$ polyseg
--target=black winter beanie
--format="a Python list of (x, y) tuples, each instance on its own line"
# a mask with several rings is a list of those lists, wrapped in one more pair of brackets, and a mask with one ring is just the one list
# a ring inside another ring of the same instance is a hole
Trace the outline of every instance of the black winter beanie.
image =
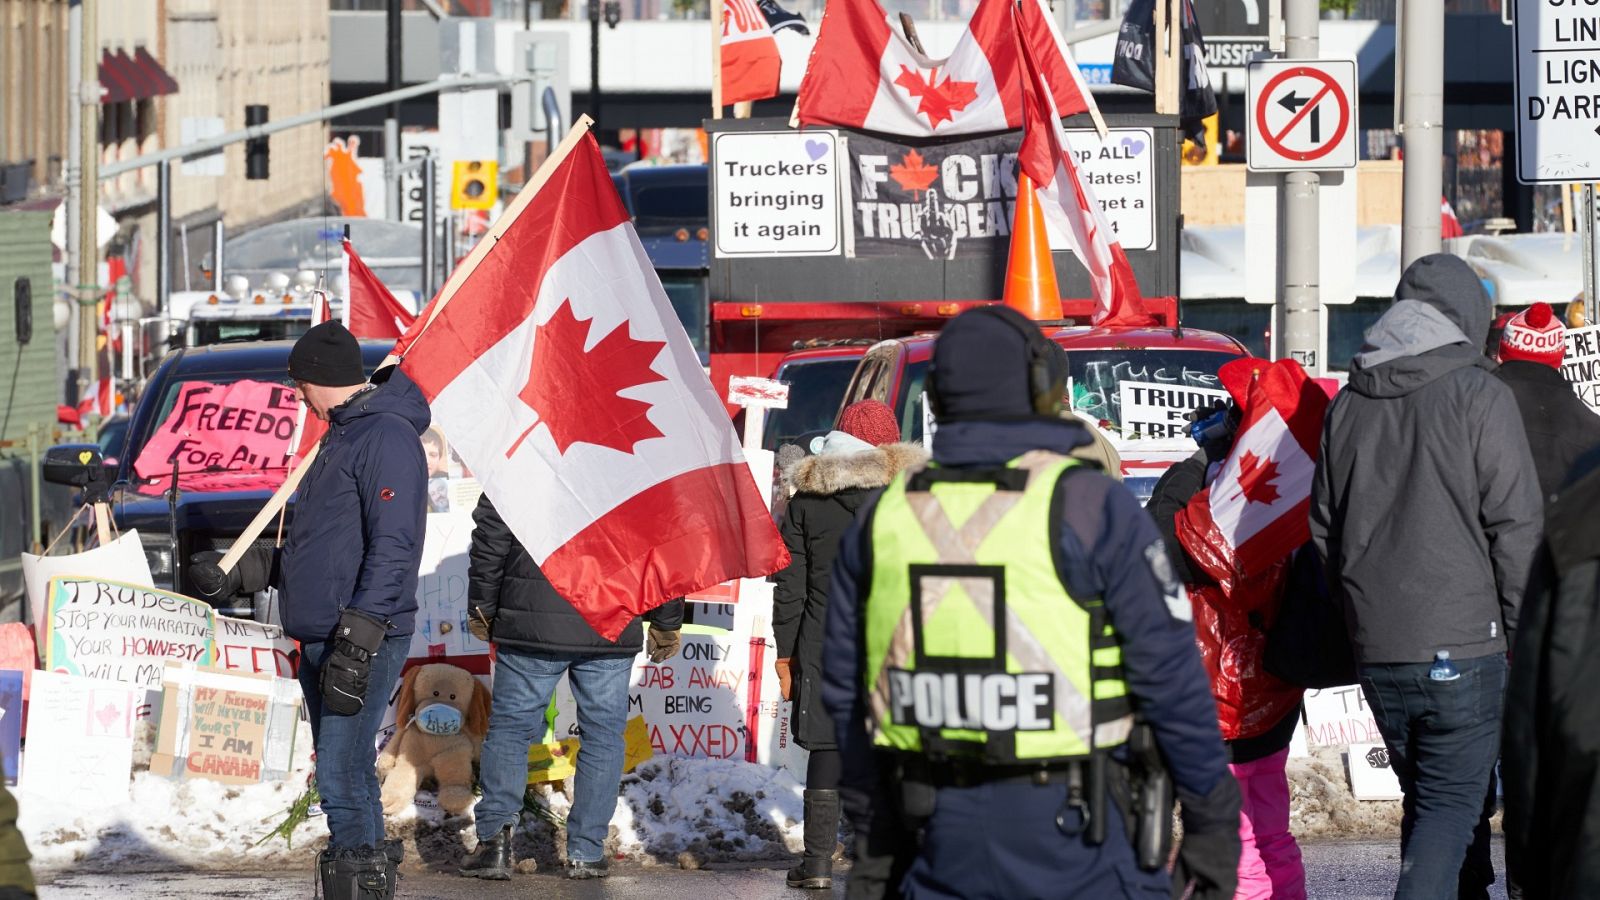
[(314, 326), (298, 339), (290, 353), (288, 361), (288, 374), (293, 379), (310, 384), (333, 387), (343, 387), (363, 384), (367, 379), (363, 370), (361, 349), (355, 337), (339, 321), (329, 321)]
[[(936, 339), (931, 362), (937, 396), (938, 419), (943, 422), (976, 419), (1000, 419), (1035, 416), (1029, 379), (1028, 340), (1021, 330), (1039, 327), (1009, 307), (969, 309), (949, 322)], [(1065, 371), (1065, 354), (1058, 350), (1051, 364)]]

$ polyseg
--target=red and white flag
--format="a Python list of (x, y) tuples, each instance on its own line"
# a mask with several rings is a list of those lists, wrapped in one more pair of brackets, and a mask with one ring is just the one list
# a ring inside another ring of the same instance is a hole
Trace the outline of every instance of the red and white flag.
[(347, 273), (346, 322), (349, 329), (356, 338), (397, 339), (402, 335), (415, 318), (393, 295), (356, 253), (349, 239), (345, 237), (343, 244)]
[(1446, 196), (1441, 196), (1441, 239), (1458, 238), (1463, 236), (1464, 232), (1459, 220)]
[(1212, 482), (1175, 517), (1178, 538), (1191, 557), (1226, 589), (1273, 566), (1309, 540), (1309, 506), (1314, 471), (1328, 396), (1294, 360), (1267, 361), (1253, 358), (1234, 361), (1224, 365), (1224, 382), (1244, 375), (1249, 377), (1240, 425), (1232, 449)]
[[(1034, 46), (1025, 43), (1019, 46), (1023, 64), (1020, 76), (1024, 109), (1024, 137), (1018, 153), (1018, 166), (1035, 184), (1045, 218), (1057, 234), (1065, 237), (1090, 274), (1095, 309), (1090, 319), (1094, 325), (1152, 325), (1156, 322), (1144, 309), (1140, 290), (1128, 260), (1089, 185), (1080, 172), (1068, 144), (1046, 69), (1040, 68)], [(1037, 17), (1049, 21), (1049, 14), (1034, 2), (1024, 2), (1017, 7), (1018, 32), (1024, 35), (1041, 27), (1030, 22)]]
[(603, 635), (613, 640), (635, 616), (673, 598), (734, 578), (763, 576), (786, 566), (789, 558), (744, 459), (738, 440), (632, 226), (591, 135), (584, 134), (536, 192), (519, 199), (452, 279), (424, 329), (409, 341), (401, 367), (428, 397), (434, 418), (520, 541), (555, 587)]
[[(289, 443), (289, 452), (294, 461), (291, 466), (295, 465), (321, 440), (327, 429), (327, 423), (318, 417), (309, 415), (305, 404), (301, 403), (297, 412), (295, 431)], [(324, 290), (312, 290), (312, 295), (310, 324), (313, 327), (333, 319), (330, 295)]]
[(723, 0), (720, 58), (721, 102), (726, 105), (775, 97), (779, 92), (781, 59), (776, 40), (765, 16), (754, 0)]
[[(1017, 44), (1009, 0), (980, 0), (970, 22), (947, 59), (931, 59), (915, 48), (875, 0), (829, 0), (799, 93), (796, 112), (800, 124), (837, 125), (897, 135), (924, 137), (1007, 130), (1023, 125)], [(1042, 0), (1021, 0), (1021, 5), (1039, 12), (1026, 18), (1027, 27), (1022, 36), (1053, 87), (1055, 104), (1062, 116), (1091, 110), (1094, 101)]]

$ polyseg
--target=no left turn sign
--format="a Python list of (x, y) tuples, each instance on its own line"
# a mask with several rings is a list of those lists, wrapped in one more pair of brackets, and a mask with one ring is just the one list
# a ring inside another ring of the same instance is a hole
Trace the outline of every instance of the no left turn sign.
[(1248, 70), (1248, 119), (1247, 166), (1254, 171), (1330, 170), (1355, 168), (1357, 158), (1357, 91), (1355, 60), (1277, 60), (1253, 61)]

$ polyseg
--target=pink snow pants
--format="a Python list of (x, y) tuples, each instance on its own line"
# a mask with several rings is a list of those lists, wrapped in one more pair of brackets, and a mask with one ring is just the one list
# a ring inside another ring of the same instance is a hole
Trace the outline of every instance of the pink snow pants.
[(1249, 763), (1229, 765), (1239, 785), (1241, 798), (1241, 849), (1236, 900), (1306, 900), (1305, 875), (1300, 850), (1289, 829), (1290, 799), (1285, 771), (1288, 752), (1287, 748), (1275, 754)]

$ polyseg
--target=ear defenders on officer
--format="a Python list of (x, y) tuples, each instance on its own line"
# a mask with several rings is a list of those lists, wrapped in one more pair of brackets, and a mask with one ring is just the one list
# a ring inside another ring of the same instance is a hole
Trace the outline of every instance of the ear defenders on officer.
[[(1030, 405), (1035, 413), (1042, 416), (1054, 417), (1059, 414), (1066, 389), (1068, 366), (1065, 352), (1056, 343), (1045, 336), (1039, 326), (1016, 310), (1001, 304), (975, 308), (969, 313), (994, 316), (1014, 328), (1024, 339)], [(937, 366), (931, 364), (926, 379), (927, 398), (935, 418), (944, 418), (938, 385)]]

